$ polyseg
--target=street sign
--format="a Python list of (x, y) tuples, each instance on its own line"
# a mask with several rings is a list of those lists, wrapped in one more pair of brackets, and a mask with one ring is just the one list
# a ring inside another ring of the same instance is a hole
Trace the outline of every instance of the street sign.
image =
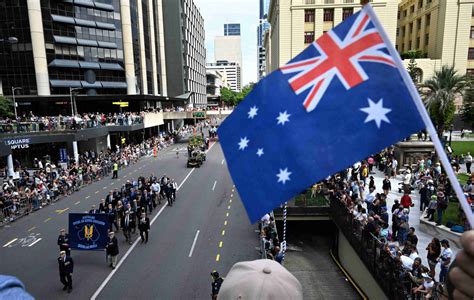
[(193, 112), (193, 118), (206, 118), (206, 116), (205, 112), (201, 112), (203, 111), (199, 112)]
[(129, 102), (125, 102), (119, 101), (118, 102), (114, 102), (111, 104), (116, 105), (127, 105), (128, 107)]

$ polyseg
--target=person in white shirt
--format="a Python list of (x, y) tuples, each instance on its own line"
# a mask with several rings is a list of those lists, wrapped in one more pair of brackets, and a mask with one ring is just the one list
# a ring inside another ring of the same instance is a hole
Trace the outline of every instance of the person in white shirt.
[(441, 266), (441, 270), (439, 276), (439, 282), (443, 283), (445, 281), (448, 270), (451, 263), (452, 262), (453, 252), (450, 248), (449, 241), (445, 239), (441, 241), (442, 250), (441, 253), (439, 260)]
[(153, 194), (153, 196), (156, 202), (156, 199), (158, 199), (158, 204), (161, 205), (161, 199), (160, 194), (161, 188), (159, 183), (155, 181), (155, 182), (152, 183), (151, 187)]
[(422, 274), (423, 280), (423, 284), (422, 284), (417, 287), (412, 289), (412, 292), (415, 294), (420, 293), (424, 294), (423, 299), (430, 299), (432, 296), (432, 291), (434, 286), (434, 282), (430, 276), (429, 274), (425, 273)]

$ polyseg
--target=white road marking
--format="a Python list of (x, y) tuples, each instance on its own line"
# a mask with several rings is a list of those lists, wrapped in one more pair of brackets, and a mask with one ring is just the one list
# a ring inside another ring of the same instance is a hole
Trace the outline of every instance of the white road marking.
[(13, 243), (17, 240), (19, 239), (17, 238), (14, 239), (10, 241), (4, 245), (2, 246), (5, 247), (6, 247)]
[(214, 191), (216, 186), (217, 181), (215, 181), (212, 188), (212, 191)]
[(38, 239), (29, 245), (27, 246), (30, 247), (31, 247), (43, 239), (41, 238)]
[[(117, 265), (102, 283), (92, 296), (90, 300), (95, 300), (111, 279), (114, 275), (119, 269), (123, 263), (137, 245), (140, 239), (140, 237), (138, 237), (122, 258)], [(151, 226), (161, 214), (168, 204), (165, 201), (165, 203), (157, 214), (152, 220), (150, 224)], [(195, 169), (194, 167), (188, 174), (182, 182), (177, 189), (178, 191), (181, 187), (186, 181)]]
[(88, 199), (92, 196), (86, 196), (85, 199)]
[(189, 255), (188, 257), (192, 257), (192, 255), (196, 242), (200, 232), (200, 230), (197, 230), (192, 246), (190, 250)]
[(80, 204), (80, 201), (76, 201), (78, 202), (75, 202), (75, 206), (76, 205)]

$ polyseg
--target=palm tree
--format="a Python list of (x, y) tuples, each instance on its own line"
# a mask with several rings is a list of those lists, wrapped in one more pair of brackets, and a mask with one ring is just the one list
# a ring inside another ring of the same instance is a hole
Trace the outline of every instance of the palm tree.
[(454, 114), (455, 109), (454, 102), (455, 98), (462, 95), (469, 83), (468, 78), (463, 75), (459, 75), (453, 66), (448, 66), (444, 65), (440, 70), (435, 72), (434, 76), (430, 79), (425, 81), (421, 86), (421, 91), (425, 105), (436, 128), (439, 137), (442, 138), (445, 128), (451, 124)]

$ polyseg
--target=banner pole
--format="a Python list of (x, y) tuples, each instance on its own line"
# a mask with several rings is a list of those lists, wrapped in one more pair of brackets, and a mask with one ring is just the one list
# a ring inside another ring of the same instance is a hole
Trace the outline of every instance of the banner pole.
[(419, 94), (412, 80), (408, 74), (402, 62), (399, 54), (389, 39), (370, 4), (368, 4), (363, 6), (363, 8), (371, 18), (377, 28), (381, 28), (380, 34), (398, 68), (403, 79), (422, 118), (428, 132), (431, 138), (437, 153), (444, 168), (451, 184), (462, 207), (468, 221), (472, 229), (474, 229), (474, 218), (472, 210), (462, 190), (458, 180), (450, 163), (438, 136), (434, 126), (427, 112)]

